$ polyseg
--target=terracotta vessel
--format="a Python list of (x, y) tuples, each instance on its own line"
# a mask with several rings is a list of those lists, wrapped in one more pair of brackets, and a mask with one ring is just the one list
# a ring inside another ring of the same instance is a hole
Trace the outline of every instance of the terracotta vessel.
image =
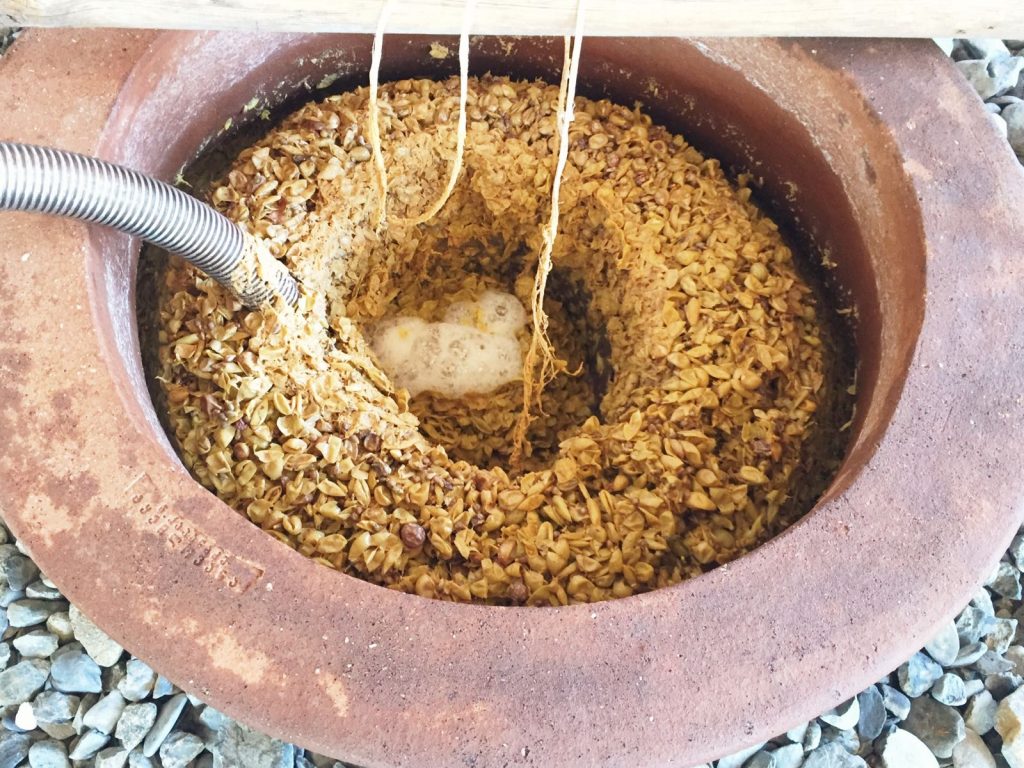
[[(953, 68), (929, 42), (585, 40), (581, 92), (646, 102), (651, 112), (724, 161), (761, 179), (763, 197), (813, 252), (829, 254), (859, 313), (860, 372), (857, 417), (847, 460), (825, 497), (801, 523), (747, 557), (686, 584), (625, 600), (559, 609), (514, 609), (451, 605), (391, 592), (319, 567), (266, 536), (195, 483), (179, 464), (155, 417), (143, 380), (133, 306), (138, 244), (111, 232), (38, 216), (0, 215), (0, 506), (12, 529), (61, 589), (128, 649), (219, 709), (284, 739), (366, 766), (688, 766), (765, 739), (843, 700), (897, 665), (962, 606), (993, 565), (1024, 517), (1024, 482), (1017, 443), (1024, 433), (1024, 175)], [(0, 137), (92, 153), (168, 179), (227, 121), (254, 118), (244, 107), (255, 94), (274, 104), (337, 72), (354, 84), (364, 79), (370, 50), (367, 37), (64, 31), (26, 34), (0, 62)], [(560, 40), (488, 40), (474, 45), (475, 70), (555, 78), (561, 61)], [(455, 63), (427, 57), (428, 38), (386, 39), (384, 77), (451, 72)]]

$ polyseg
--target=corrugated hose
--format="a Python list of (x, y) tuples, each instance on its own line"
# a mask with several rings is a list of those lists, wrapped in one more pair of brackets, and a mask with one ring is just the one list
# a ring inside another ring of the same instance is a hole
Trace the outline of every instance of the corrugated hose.
[[(229, 288), (249, 307), (258, 308), (280, 295), (288, 304), (295, 305), (298, 299), (298, 284), (283, 266), (271, 274), (255, 266), (251, 237), (232, 221), (187, 193), (138, 172), (88, 156), (52, 148), (0, 141), (0, 210), (32, 211), (68, 217), (106, 226), (138, 237), (169, 252), (179, 255), (203, 272)], [(237, 271), (247, 253), (250, 261), (240, 281)]]

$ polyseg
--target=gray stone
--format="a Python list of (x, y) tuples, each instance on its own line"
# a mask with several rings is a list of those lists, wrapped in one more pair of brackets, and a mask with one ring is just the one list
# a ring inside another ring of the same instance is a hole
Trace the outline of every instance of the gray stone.
[(997, 115), (1001, 112), (1001, 107), (991, 101), (988, 101), (983, 104), (983, 106), (986, 112), (992, 115)]
[(1006, 45), (1002, 40), (993, 38), (967, 38), (960, 40), (968, 55), (981, 59), (987, 60), (1002, 55), (1009, 55), (1009, 50)]
[(166, 678), (159, 674), (153, 686), (151, 694), (152, 698), (156, 699), (163, 698), (178, 692), (177, 687)]
[(957, 619), (956, 626), (961, 643), (968, 644), (977, 642), (981, 637), (989, 632), (994, 625), (995, 619), (989, 603), (989, 611), (972, 605), (965, 609)]
[(51, 680), (54, 687), (58, 690), (69, 693), (96, 693), (102, 690), (99, 667), (93, 659), (83, 652), (76, 650), (54, 657), (51, 670)]
[(117, 691), (113, 691), (102, 698), (88, 710), (83, 719), (83, 723), (85, 727), (107, 734), (113, 733), (126, 706), (123, 696)]
[(745, 763), (744, 768), (776, 768), (776, 761), (774, 755), (766, 751), (759, 751)]
[(0, 671), (6, 668), (10, 660), (11, 654), (11, 648), (9, 644), (5, 642), (0, 642)]
[(1017, 102), (1006, 106), (1002, 112), (1002, 117), (1006, 121), (1008, 129), (1008, 139), (1011, 146), (1019, 157), (1024, 158), (1024, 102)]
[(804, 768), (866, 768), (866, 763), (861, 757), (851, 754), (845, 750), (837, 743), (824, 744), (817, 749), (807, 754), (804, 764)]
[(1024, 768), (1024, 689), (1020, 689), (1009, 695), (999, 703), (995, 718), (995, 729), (1002, 738), (1002, 756), (1011, 768)]
[[(1024, 57), (1004, 55), (995, 57), (988, 62), (987, 69), (994, 82), (997, 95), (1013, 89), (1017, 84), (1024, 69)], [(1000, 566), (1008, 566), (1011, 570), (1017, 583), (1015, 590), (1010, 582), (997, 580), (989, 587), (998, 594), (1017, 600), (1022, 596), (1019, 580), (1019, 574), (1013, 566), (1008, 563), (1000, 562)], [(1003, 591), (1004, 587), (1008, 591)]]
[(0, 732), (0, 768), (15, 768), (27, 758), (31, 740), (26, 734)]
[(180, 731), (174, 731), (164, 741), (159, 750), (160, 761), (163, 768), (184, 768), (206, 748), (203, 742), (197, 735)]
[(59, 611), (50, 615), (46, 621), (46, 628), (60, 639), (61, 642), (68, 642), (73, 636), (73, 630), (71, 626), (69, 614), (64, 611)]
[(806, 754), (814, 750), (820, 745), (822, 733), (822, 729), (820, 725), (817, 721), (812, 721), (808, 723), (803, 742), (803, 747)]
[[(0, 607), (7, 609), (14, 603), (25, 598), (25, 592), (14, 590), (4, 584), (0, 593)], [(4, 615), (5, 620), (10, 621), (10, 616)]]
[(48, 658), (58, 647), (58, 638), (54, 635), (41, 629), (17, 637), (12, 641), (13, 645), (23, 657), (32, 658)]
[(1003, 654), (1004, 658), (1013, 665), (1012, 671), (1017, 674), (1024, 672), (1024, 647), (1017, 645), (1011, 645)]
[[(1014, 562), (1019, 570), (1024, 570), (1024, 534), (1018, 534), (1012, 541), (1008, 551)], [(1007, 97), (996, 97), (992, 100), (997, 104), (1005, 105), (1013, 102), (1014, 97)], [(1010, 101), (1005, 100), (1010, 99)]]
[(809, 724), (805, 722), (798, 725), (786, 731), (785, 736), (789, 741), (795, 744), (802, 744)]
[(996, 768), (996, 761), (981, 737), (968, 727), (965, 737), (955, 748), (953, 754), (953, 768)]
[(127, 700), (135, 702), (146, 698), (151, 691), (156, 680), (156, 673), (146, 664), (140, 660), (132, 658), (128, 661), (126, 667), (126, 675), (118, 684), (118, 689)]
[(16, 718), (17, 707), (12, 711), (7, 711), (0, 719), (0, 726), (6, 731), (16, 733), (26, 733), (29, 729), (21, 726), (17, 723)]
[(207, 705), (202, 708), (198, 715), (197, 720), (211, 732), (220, 731), (231, 719), (214, 708)]
[(38, 723), (66, 723), (71, 721), (78, 709), (80, 698), (76, 696), (72, 696), (55, 690), (45, 690), (32, 700), (32, 711)]
[(1024, 678), (1018, 675), (1010, 673), (988, 675), (985, 679), (985, 685), (987, 690), (991, 692), (996, 699), (1001, 699), (1011, 694), (1024, 684)]
[(952, 706), (959, 706), (967, 702), (967, 697), (963, 679), (952, 673), (946, 673), (936, 681), (931, 690), (931, 695), (940, 703)]
[(177, 694), (164, 702), (160, 707), (155, 723), (145, 739), (143, 745), (143, 753), (150, 757), (155, 754), (177, 721), (187, 702), (187, 697), (183, 694)]
[(28, 754), (29, 765), (33, 768), (71, 768), (65, 746), (57, 740), (44, 740), (34, 743), (30, 748)]
[(822, 733), (821, 744), (837, 743), (841, 746), (848, 752), (855, 754), (859, 753), (861, 745), (859, 737), (854, 729), (838, 729), (827, 725), (822, 728)]
[[(718, 768), (740, 768), (753, 755), (762, 749), (765, 744), (761, 743), (738, 751), (719, 759), (717, 763)], [(212, 745), (216, 745), (218, 741), (219, 728), (214, 734), (211, 740), (211, 753), (217, 754)]]
[(156, 763), (150, 758), (145, 756), (141, 751), (137, 750), (130, 753), (128, 762), (129, 768), (157, 768)]
[(63, 598), (58, 589), (45, 583), (41, 580), (37, 580), (27, 586), (25, 591), (28, 598), (48, 600), (57, 600)]
[(81, 702), (78, 697), (70, 695), (58, 691), (50, 690), (39, 693), (32, 702), (33, 710), (38, 723), (63, 723), (71, 721)]
[(905, 730), (897, 729), (885, 738), (880, 755), (882, 768), (938, 768), (938, 762), (928, 747), (915, 735)]
[(930, 642), (925, 645), (924, 649), (934, 661), (943, 666), (948, 666), (954, 662), (960, 649), (960, 641), (955, 622), (949, 621), (935, 634)]
[(22, 661), (0, 673), (0, 707), (17, 704), (30, 700), (37, 691), (41, 690), (46, 681), (50, 671), (50, 665), (47, 661), (31, 659)]
[(14, 718), (15, 724), (18, 730), (25, 732), (32, 731), (37, 728), (37, 722), (30, 702), (23, 702), (18, 708)]
[(990, 650), (985, 653), (976, 661), (974, 666), (978, 673), (982, 675), (1000, 674), (1014, 670), (1014, 663), (1005, 659), (1002, 655)]
[(942, 668), (926, 655), (919, 652), (913, 655), (910, 660), (899, 667), (897, 674), (902, 691), (912, 698), (920, 696), (927, 692), (935, 682), (943, 673)]
[(1012, 644), (1017, 631), (1018, 623), (1016, 619), (1008, 618), (997, 618), (994, 626), (990, 632), (986, 634), (984, 640), (989, 649), (998, 654), (1004, 653)]
[(71, 739), (77, 735), (73, 725), (69, 722), (63, 723), (39, 723), (39, 729), (52, 739), (60, 741), (66, 741)]
[(775, 761), (775, 768), (799, 768), (802, 764), (804, 760), (804, 753), (801, 744), (789, 744), (773, 751), (772, 755)]
[[(249, 768), (291, 768), (294, 763), (295, 747), (249, 729), (233, 721), (216, 734), (216, 740), (208, 746), (213, 756), (213, 768), (235, 768), (240, 765)], [(822, 763), (818, 768), (824, 768), (829, 763)], [(855, 765), (863, 766), (863, 761)]]
[(941, 758), (950, 758), (954, 747), (964, 737), (965, 727), (963, 719), (959, 712), (953, 708), (939, 703), (930, 697), (919, 697), (912, 702), (911, 711), (903, 725), (904, 729), (915, 735), (924, 742), (935, 756)]
[(879, 736), (886, 720), (886, 712), (882, 695), (876, 686), (870, 686), (857, 696), (859, 707), (859, 719), (856, 726), (858, 734), (863, 741), (872, 741)]
[(85, 760), (92, 757), (107, 744), (110, 738), (109, 735), (94, 731), (87, 730), (73, 743), (69, 754), (70, 760)]
[(820, 716), (819, 719), (823, 722), (839, 730), (847, 730), (855, 727), (859, 719), (860, 714), (860, 710), (857, 698), (852, 698)]
[(94, 763), (95, 768), (124, 768), (128, 757), (128, 752), (121, 747), (109, 747), (102, 750), (96, 755)]
[(983, 60), (966, 60), (956, 62), (957, 67), (982, 100), (988, 99), (999, 92), (995, 81), (989, 73), (987, 63)]
[(910, 701), (907, 696), (897, 689), (891, 686), (882, 684), (881, 688), (882, 698), (884, 707), (899, 720), (905, 720), (910, 711)]
[(123, 652), (123, 648), (100, 629), (73, 604), (68, 611), (75, 637), (83, 646), (88, 654), (101, 666), (108, 667), (117, 663)]
[(65, 604), (59, 601), (54, 601), (30, 599), (20, 599), (11, 603), (7, 609), (7, 616), (10, 626), (20, 628), (34, 626), (45, 622), (50, 615), (62, 609)]
[(4, 561), (2, 570), (8, 586), (15, 591), (24, 591), (38, 577), (39, 569), (29, 558), (22, 555), (15, 555)]
[(954, 662), (948, 666), (955, 667), (960, 667), (972, 665), (988, 651), (988, 647), (985, 643), (979, 642), (971, 642), (961, 648)]
[(72, 721), (72, 724), (77, 734), (82, 734), (86, 729), (84, 725), (84, 717), (91, 707), (95, 705), (99, 698), (96, 694), (90, 693), (82, 697), (81, 702)]
[(157, 717), (157, 706), (150, 702), (127, 705), (121, 715), (116, 726), (115, 735), (129, 751), (139, 745), (150, 731)]
[(969, 698), (986, 690), (982, 679), (964, 680), (965, 695)]
[(994, 610), (991, 595), (985, 587), (979, 588), (970, 601), (970, 605), (990, 615), (994, 615)]

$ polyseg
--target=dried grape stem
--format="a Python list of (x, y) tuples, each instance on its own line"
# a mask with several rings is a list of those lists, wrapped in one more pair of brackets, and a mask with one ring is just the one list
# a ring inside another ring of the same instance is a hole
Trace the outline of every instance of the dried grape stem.
[(514, 434), (513, 449), (510, 459), (513, 466), (517, 465), (521, 457), (528, 429), (532, 421), (531, 406), (536, 401), (539, 406), (545, 385), (556, 375), (558, 366), (548, 334), (548, 318), (543, 308), (547, 282), (552, 266), (552, 255), (559, 224), (559, 200), (562, 176), (567, 162), (570, 127), (574, 119), (574, 103), (580, 60), (584, 12), (584, 0), (578, 0), (573, 38), (565, 37), (565, 51), (557, 112), (559, 133), (558, 152), (552, 184), (550, 216), (543, 232), (543, 246), (539, 257), (531, 299), (533, 328), (530, 345), (524, 359), (522, 408)]

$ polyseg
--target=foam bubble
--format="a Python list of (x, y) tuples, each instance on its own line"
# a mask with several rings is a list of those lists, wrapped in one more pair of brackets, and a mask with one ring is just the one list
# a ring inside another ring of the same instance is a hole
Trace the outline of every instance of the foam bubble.
[(382, 320), (373, 327), (368, 339), (380, 365), (396, 386), (407, 388), (412, 396), (428, 390), (449, 397), (457, 397), (472, 393), (488, 393), (522, 377), (523, 354), (516, 335), (527, 321), (526, 311), (514, 295), (489, 290), (476, 301), (454, 303), (441, 322), (429, 323), (417, 317), (399, 317)]
[(477, 300), (456, 302), (451, 305), (444, 316), (445, 321), (474, 327), (485, 332), (502, 335), (515, 335), (527, 322), (526, 310), (516, 296), (503, 292), (487, 290)]

